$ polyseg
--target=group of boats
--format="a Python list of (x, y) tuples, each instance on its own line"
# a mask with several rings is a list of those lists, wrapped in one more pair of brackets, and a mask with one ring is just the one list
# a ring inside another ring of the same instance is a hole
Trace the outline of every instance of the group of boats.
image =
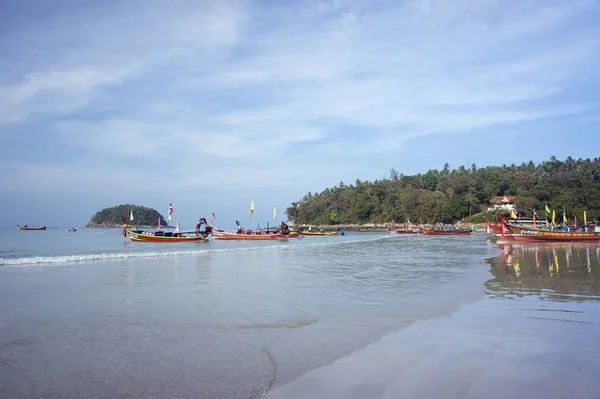
[(344, 230), (332, 231), (303, 231), (305, 230), (293, 231), (284, 229), (272, 231), (270, 230), (245, 230), (241, 229), (237, 231), (213, 230), (211, 226), (206, 226), (204, 230), (200, 231), (197, 230), (184, 232), (174, 231), (150, 231), (134, 229), (124, 225), (123, 235), (129, 237), (131, 241), (144, 242), (207, 242), (212, 239), (217, 240), (258, 241), (268, 241), (272, 240), (283, 241), (294, 238), (301, 238), (305, 236), (329, 236), (344, 235)]
[(498, 213), (495, 222), (491, 222), (486, 219), (486, 227), (489, 233), (496, 235), (499, 241), (516, 242), (596, 242), (600, 241), (600, 226), (590, 226), (586, 225), (580, 226), (568, 226), (541, 225), (533, 218), (530, 223), (511, 223)]

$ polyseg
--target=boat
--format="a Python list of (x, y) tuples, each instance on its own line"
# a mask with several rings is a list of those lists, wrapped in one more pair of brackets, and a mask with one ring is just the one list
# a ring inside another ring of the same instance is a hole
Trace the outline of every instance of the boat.
[(30, 227), (26, 225), (23, 226), (17, 225), (18, 230), (26, 230), (30, 231), (37, 230), (46, 230), (46, 226)]
[(446, 230), (431, 228), (421, 228), (422, 234), (425, 235), (436, 235), (440, 236), (461, 235), (470, 235), (472, 234), (472, 230), (468, 229), (462, 229)]
[(75, 232), (78, 230), (75, 228), (70, 228), (72, 229), (67, 229), (67, 232)]
[(336, 231), (332, 232), (318, 231), (300, 231), (298, 232), (300, 235), (309, 236), (334, 236), (338, 234), (338, 232)]
[(568, 231), (557, 229), (541, 229), (537, 228), (520, 226), (512, 224), (506, 224), (506, 227), (513, 237), (514, 241), (525, 242), (538, 242), (542, 241), (549, 242), (595, 242), (600, 241), (600, 231)]
[(286, 237), (285, 235), (278, 233), (267, 233), (247, 231), (242, 230), (241, 232), (237, 232), (221, 231), (213, 233), (213, 239), (218, 240), (252, 240), (256, 241), (279, 240)]
[(185, 232), (174, 232), (154, 231), (134, 230), (129, 228), (125, 228), (126, 233), (132, 241), (139, 242), (206, 242), (209, 240), (209, 236), (202, 233), (195, 234), (197, 233), (195, 231)]
[(408, 229), (400, 228), (396, 228), (394, 229), (389, 229), (388, 231), (392, 234), (421, 234), (421, 231), (417, 229)]

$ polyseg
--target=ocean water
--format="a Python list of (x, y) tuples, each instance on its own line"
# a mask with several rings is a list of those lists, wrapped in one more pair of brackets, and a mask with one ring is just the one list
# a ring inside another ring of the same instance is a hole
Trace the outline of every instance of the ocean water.
[[(509, 296), (513, 282), (503, 265), (495, 278), (489, 262), (505, 262), (506, 257), (520, 258), (487, 240), (484, 234), (462, 237), (399, 236), (382, 233), (353, 233), (331, 237), (306, 237), (285, 242), (243, 242), (225, 241), (173, 244), (132, 243), (120, 235), (120, 230), (83, 230), (73, 233), (60, 230), (20, 231), (0, 230), (0, 396), (14, 398), (63, 397), (196, 398), (264, 398), (270, 390), (289, 383), (311, 370), (324, 366), (378, 340), (384, 334), (452, 313), (466, 303), (480, 301), (493, 294)], [(593, 286), (597, 268), (590, 267), (589, 272), (578, 275), (576, 287)], [(591, 264), (599, 262), (595, 247), (587, 247)], [(585, 258), (570, 258), (576, 268)], [(547, 262), (548, 255), (537, 255)]]

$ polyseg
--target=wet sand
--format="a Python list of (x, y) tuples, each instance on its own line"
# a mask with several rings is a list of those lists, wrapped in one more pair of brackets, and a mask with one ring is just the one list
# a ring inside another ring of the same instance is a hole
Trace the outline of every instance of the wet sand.
[(421, 322), (386, 336), (375, 343), (331, 364), (309, 372), (291, 383), (274, 389), (267, 395), (267, 399), (336, 398), (352, 399), (433, 398), (557, 398), (591, 399), (600, 398), (600, 344), (600, 304), (598, 295), (598, 248), (593, 246), (531, 247), (502, 247), (504, 253), (490, 262), (492, 278), (483, 285), (487, 299), (463, 306), (449, 317)]

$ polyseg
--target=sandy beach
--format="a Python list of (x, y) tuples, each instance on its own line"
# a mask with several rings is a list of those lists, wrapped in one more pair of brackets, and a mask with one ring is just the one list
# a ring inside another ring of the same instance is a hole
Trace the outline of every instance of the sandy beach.
[[(375, 343), (331, 364), (307, 373), (292, 383), (273, 389), (266, 399), (341, 398), (345, 399), (438, 398), (557, 398), (589, 399), (600, 398), (600, 347), (597, 342), (600, 331), (600, 305), (596, 296), (590, 296), (586, 285), (579, 285), (579, 290), (571, 288), (573, 280), (582, 282), (581, 273), (593, 274), (593, 269), (599, 267), (596, 256), (590, 263), (589, 249), (574, 248), (578, 256), (562, 248), (560, 261), (552, 255), (552, 250), (535, 248), (535, 252), (524, 249), (513, 255), (512, 248), (509, 257), (496, 257), (492, 270), (497, 276), (487, 282), (486, 299), (463, 306), (451, 316), (417, 323), (405, 329), (387, 335)], [(568, 287), (571, 295), (556, 295), (562, 287)]]

